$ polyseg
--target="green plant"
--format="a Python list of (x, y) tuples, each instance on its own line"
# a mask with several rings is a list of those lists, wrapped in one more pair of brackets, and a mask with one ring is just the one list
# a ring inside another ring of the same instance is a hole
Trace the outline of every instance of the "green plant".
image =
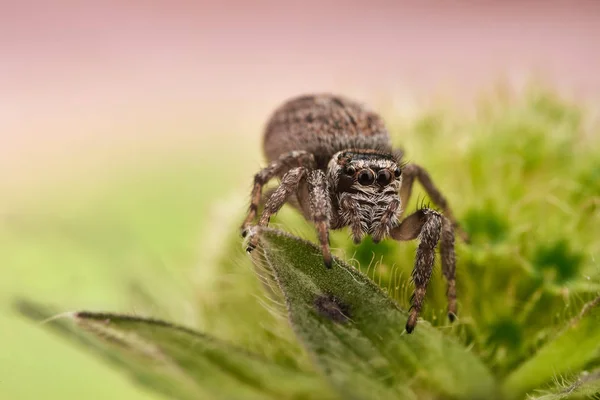
[[(386, 241), (376, 245), (368, 239), (356, 248), (342, 231), (332, 235), (332, 246), (339, 257), (332, 271), (324, 269), (317, 248), (297, 236), (314, 239), (313, 228), (292, 211), (284, 209), (275, 220), (294, 236), (264, 229), (253, 266), (242, 251), (236, 230), (239, 216), (214, 218), (222, 233), (214, 243), (220, 243), (209, 261), (222, 279), (194, 281), (180, 296), (193, 299), (193, 319), (177, 313), (166, 302), (152, 312), (207, 333), (203, 334), (167, 323), (121, 315), (81, 312), (50, 318), (57, 312), (33, 302), (18, 302), (20, 312), (36, 320), (51, 318), (45, 325), (80, 342), (131, 374), (140, 384), (175, 398), (451, 398), (463, 399), (580, 398), (598, 396), (600, 359), (600, 224), (598, 180), (600, 161), (596, 126), (588, 126), (582, 110), (546, 92), (532, 91), (522, 98), (510, 99), (500, 96), (479, 104), (473, 119), (438, 110), (413, 121), (388, 118), (398, 144), (405, 147), (410, 158), (427, 166), (450, 200), (473, 241), (469, 245), (458, 243), (458, 279), (459, 319), (452, 326), (445, 320), (445, 287), (438, 270), (429, 288), (423, 320), (411, 336), (403, 332), (415, 245)], [(166, 283), (142, 281), (128, 295), (150, 301), (164, 295)], [(118, 241), (103, 241), (111, 254), (124, 250)], [(414, 208), (423, 199), (415, 199), (408, 207)]]

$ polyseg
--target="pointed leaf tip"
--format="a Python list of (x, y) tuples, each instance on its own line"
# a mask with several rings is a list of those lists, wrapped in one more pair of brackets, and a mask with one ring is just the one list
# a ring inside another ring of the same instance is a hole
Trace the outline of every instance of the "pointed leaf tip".
[[(336, 398), (320, 377), (315, 374), (277, 365), (256, 354), (251, 353), (199, 332), (163, 321), (127, 315), (87, 312), (72, 313), (73, 318), (52, 320), (47, 326), (66, 337), (75, 340), (106, 360), (130, 373), (139, 384), (173, 398), (188, 400), (202, 398), (221, 399), (240, 398), (249, 399)], [(42, 306), (29, 302), (22, 302), (18, 308), (22, 314), (37, 321), (54, 314)]]

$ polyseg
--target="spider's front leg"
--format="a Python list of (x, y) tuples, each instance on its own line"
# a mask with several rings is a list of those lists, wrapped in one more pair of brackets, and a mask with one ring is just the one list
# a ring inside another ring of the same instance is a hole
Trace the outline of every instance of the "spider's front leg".
[(305, 166), (310, 168), (314, 168), (314, 159), (313, 155), (305, 151), (293, 151), (284, 154), (276, 160), (272, 162), (265, 168), (258, 172), (254, 177), (254, 182), (251, 195), (251, 199), (246, 218), (241, 227), (242, 237), (247, 235), (246, 229), (250, 226), (258, 211), (263, 187), (273, 178), (281, 175), (282, 172), (293, 166)]
[(324, 172), (320, 170), (313, 170), (310, 174), (307, 180), (311, 215), (313, 222), (316, 227), (322, 252), (324, 259), (324, 263), (327, 268), (331, 268), (332, 262), (329, 240), (329, 232), (331, 216), (331, 202), (329, 194), (329, 186)]
[[(280, 184), (267, 201), (264, 209), (257, 225), (263, 227), (267, 226), (272, 215), (276, 214), (285, 203), (289, 196), (297, 192), (300, 183), (306, 176), (309, 170), (305, 167), (297, 167), (288, 171), (283, 177)], [(246, 251), (250, 252), (255, 249), (258, 243), (258, 238), (250, 228), (249, 230), (249, 236)]]
[(455, 264), (453, 224), (441, 214), (431, 209), (421, 209), (404, 219), (400, 225), (391, 231), (391, 235), (395, 240), (404, 241), (420, 238), (420, 242), (417, 250), (412, 277), (415, 287), (415, 291), (411, 299), (411, 309), (406, 325), (406, 329), (409, 334), (413, 331), (423, 304), (427, 286), (430, 280), (435, 260), (435, 247), (441, 239), (440, 247), (442, 258), (442, 266), (443, 272), (448, 282), (448, 314), (452, 322), (456, 314)]

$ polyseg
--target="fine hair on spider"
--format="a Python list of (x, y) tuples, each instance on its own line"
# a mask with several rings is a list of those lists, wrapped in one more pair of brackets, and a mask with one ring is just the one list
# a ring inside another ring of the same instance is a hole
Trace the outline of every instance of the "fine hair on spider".
[[(263, 139), (263, 149), (269, 164), (255, 175), (247, 216), (241, 227), (242, 234), (247, 240), (247, 251), (251, 252), (257, 245), (259, 239), (254, 225), (261, 203), (265, 204), (255, 226), (266, 227), (272, 217), (286, 202), (298, 209), (307, 220), (313, 222), (317, 231), (325, 267), (332, 268), (332, 258), (329, 240), (329, 231), (349, 227), (354, 242), (359, 244), (366, 235), (371, 236), (376, 243), (388, 237), (400, 241), (419, 239), (412, 276), (415, 288), (406, 327), (408, 334), (413, 331), (422, 308), (427, 286), (433, 270), (437, 246), (439, 245), (443, 275), (447, 281), (448, 316), (452, 322), (457, 313), (455, 274), (456, 260), (454, 246), (455, 229), (464, 240), (468, 238), (460, 228), (446, 200), (423, 167), (403, 161), (403, 152), (392, 147), (390, 136), (381, 117), (361, 104), (345, 97), (329, 94), (315, 94), (292, 98), (276, 109), (267, 124)], [(422, 202), (414, 213), (404, 217), (404, 207), (409, 201), (415, 180), (419, 181), (439, 211), (431, 209)], [(263, 188), (272, 178), (279, 178), (280, 184), (262, 201)]]

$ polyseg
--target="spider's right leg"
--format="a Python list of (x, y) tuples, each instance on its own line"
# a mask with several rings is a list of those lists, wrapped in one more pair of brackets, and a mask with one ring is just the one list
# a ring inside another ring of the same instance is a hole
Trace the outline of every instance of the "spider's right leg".
[[(308, 172), (307, 167), (298, 167), (290, 170), (283, 176), (281, 183), (269, 198), (266, 203), (262, 214), (259, 220), (258, 226), (264, 227), (268, 225), (271, 216), (277, 213), (279, 210), (285, 203), (289, 196), (297, 192), (300, 182), (305, 179)], [(256, 248), (258, 241), (258, 236), (253, 235), (252, 229), (250, 232), (250, 236), (246, 250), (249, 252)]]
[(247, 217), (241, 227), (242, 236), (245, 237), (247, 228), (252, 222), (256, 216), (260, 203), (263, 186), (269, 182), (273, 178), (280, 175), (285, 171), (297, 166), (313, 167), (314, 163), (314, 158), (312, 154), (305, 151), (293, 151), (282, 155), (276, 160), (270, 163), (267, 167), (263, 169), (254, 176), (254, 183), (251, 195), (251, 202), (249, 206)]

